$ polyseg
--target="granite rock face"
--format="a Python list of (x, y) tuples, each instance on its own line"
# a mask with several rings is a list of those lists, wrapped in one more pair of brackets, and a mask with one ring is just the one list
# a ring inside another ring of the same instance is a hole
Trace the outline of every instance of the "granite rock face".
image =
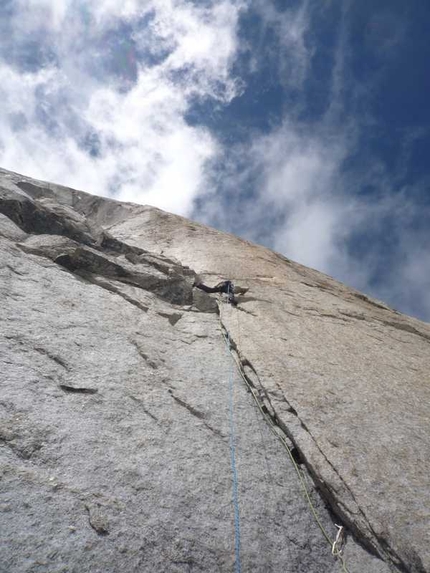
[[(0, 572), (76, 573), (237, 571), (231, 462), (231, 426), (234, 422), (241, 533), (240, 558), (242, 571), (301, 573), (385, 573), (389, 571), (430, 572), (430, 327), (317, 272), (294, 263), (269, 250), (153, 208), (113, 201), (0, 170), (0, 384)], [(212, 286), (224, 278), (248, 289), (235, 306), (193, 287), (199, 279)], [(336, 538), (336, 524), (344, 526), (343, 562), (333, 556), (302, 491), (305, 483), (312, 506), (330, 541)], [(233, 381), (233, 418), (230, 412), (229, 379)], [(292, 451), (299, 473), (291, 462), (287, 447)]]

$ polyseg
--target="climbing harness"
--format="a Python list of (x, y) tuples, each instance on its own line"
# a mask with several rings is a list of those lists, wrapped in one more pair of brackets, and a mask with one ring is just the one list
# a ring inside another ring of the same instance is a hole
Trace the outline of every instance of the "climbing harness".
[[(222, 322), (221, 307), (221, 300), (219, 306), (219, 318), (222, 334), (228, 350), (236, 365), (238, 371), (273, 434), (281, 441), (287, 452), (299, 479), (302, 489), (304, 497), (317, 524), (327, 542), (331, 548), (332, 555), (340, 561), (343, 573), (349, 573), (343, 555), (343, 545), (345, 537), (345, 532), (343, 526), (336, 525), (338, 531), (334, 541), (324, 527), (317, 513), (299, 466), (294, 458), (284, 434), (279, 430), (270, 416), (266, 407), (262, 405), (255, 388), (248, 380), (238, 359), (238, 350), (236, 350), (237, 358), (233, 352), (230, 334)], [(237, 476), (235, 460), (235, 447), (233, 417), (233, 373), (231, 368), (230, 379), (230, 439), (231, 461), (233, 477), (233, 500), (235, 512), (236, 561), (236, 573), (240, 573), (240, 539), (239, 516), (239, 509), (237, 493)], [(238, 324), (238, 334), (240, 338), (239, 322)], [(231, 304), (229, 295), (227, 302)]]
[[(233, 497), (234, 515), (235, 537), (235, 569), (236, 573), (241, 573), (240, 546), (240, 515), (239, 508), (238, 485), (238, 477), (236, 463), (236, 446), (234, 422), (234, 388), (233, 384), (234, 368), (232, 359), (231, 342), (228, 332), (226, 342), (228, 352), (230, 356), (229, 379), (229, 412), (230, 434), (230, 448), (231, 468), (233, 480)], [(231, 302), (230, 297), (230, 284), (229, 284), (227, 293), (229, 302)]]

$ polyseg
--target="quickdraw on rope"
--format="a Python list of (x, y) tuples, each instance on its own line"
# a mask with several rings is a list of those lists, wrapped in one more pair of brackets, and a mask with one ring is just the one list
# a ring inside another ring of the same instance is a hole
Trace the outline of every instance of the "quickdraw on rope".
[[(255, 389), (248, 381), (245, 376), (240, 363), (233, 353), (230, 335), (228, 330), (223, 325), (220, 307), (219, 320), (228, 351), (235, 362), (240, 375), (251, 393), (257, 406), (268, 424), (272, 432), (281, 442), (285, 448), (294, 467), (299, 479), (306, 500), (317, 524), (326, 540), (330, 546), (333, 556), (339, 560), (344, 573), (349, 573), (343, 555), (343, 545), (345, 534), (343, 526), (336, 525), (338, 532), (334, 541), (324, 527), (317, 513), (299, 466), (293, 456), (285, 436), (279, 433), (273, 421), (268, 414), (263, 408), (257, 395)], [(235, 448), (233, 416), (233, 372), (231, 368), (230, 379), (230, 440), (231, 462), (233, 477), (233, 500), (235, 511), (236, 560), (236, 573), (240, 573), (240, 534), (239, 511), (238, 496), (237, 489), (238, 485), (235, 458)], [(228, 301), (231, 302), (230, 286), (228, 292)], [(240, 336), (240, 329), (238, 324), (239, 338)]]
[(342, 554), (344, 538), (344, 527), (339, 525), (335, 524), (335, 526), (338, 530), (335, 540), (332, 545), (332, 555), (336, 557), (340, 557)]
[[(234, 420), (234, 388), (233, 384), (234, 366), (231, 359), (232, 355), (231, 350), (231, 341), (228, 333), (226, 342), (230, 360), (229, 375), (229, 412), (230, 434), (230, 448), (231, 468), (233, 480), (233, 492), (232, 492), (234, 512), (235, 546), (235, 569), (236, 573), (241, 573), (240, 546), (240, 517), (239, 506), (238, 483), (238, 477), (236, 463), (236, 446)], [(227, 296), (230, 302), (233, 293), (230, 290), (230, 286), (229, 284)]]

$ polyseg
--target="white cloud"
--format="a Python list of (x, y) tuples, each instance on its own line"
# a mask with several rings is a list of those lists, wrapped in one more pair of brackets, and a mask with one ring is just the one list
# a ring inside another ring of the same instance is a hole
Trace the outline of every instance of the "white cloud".
[[(0, 81), (3, 106), (0, 112), (0, 125), (4, 143), (0, 151), (1, 167), (104, 195), (114, 194), (118, 198), (155, 205), (185, 215), (190, 213), (193, 201), (203, 183), (206, 163), (218, 153), (218, 144), (208, 130), (188, 125), (184, 117), (192, 99), (210, 97), (228, 102), (240, 89), (230, 70), (237, 48), (236, 27), (241, 4), (232, 0), (224, 0), (206, 8), (181, 0), (126, 0), (122, 2), (104, 0), (88, 5), (77, 0), (18, 0), (11, 24), (12, 43), (27, 57), (27, 61), (0, 62)], [(45, 68), (22, 72), (32, 59), (26, 45), (30, 36), (52, 52), (51, 63), (45, 63)], [(88, 140), (92, 142), (92, 155), (83, 143)]]
[(14, 13), (12, 20), (12, 30), (16, 35), (19, 41), (19, 34), (31, 34), (42, 29), (52, 29), (59, 30), (64, 21), (68, 8), (72, 5), (72, 0), (59, 0), (55, 3), (50, 0), (15, 0)]
[[(291, 120), (286, 120), (279, 128), (263, 136), (256, 136), (251, 147), (242, 145), (222, 161), (221, 184), (229, 197), (228, 202), (229, 209), (221, 205), (213, 193), (208, 196), (205, 210), (199, 215), (207, 222), (214, 222), (221, 227), (238, 231), (252, 240), (263, 241), (274, 249), (303, 264), (327, 272), (332, 272), (335, 260), (338, 268), (343, 253), (340, 244), (362, 219), (356, 215), (357, 201), (342, 194), (339, 189), (339, 169), (348, 152), (348, 136), (340, 133), (337, 137), (323, 129), (303, 129)], [(253, 191), (252, 200), (248, 200), (240, 191), (251, 186)], [(235, 219), (231, 221), (231, 212), (235, 213)]]

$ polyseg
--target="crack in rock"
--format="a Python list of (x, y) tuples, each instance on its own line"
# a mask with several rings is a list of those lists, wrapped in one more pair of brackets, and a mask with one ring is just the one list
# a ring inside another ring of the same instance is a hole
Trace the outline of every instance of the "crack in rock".
[[(337, 519), (344, 523), (353, 534), (357, 541), (374, 555), (378, 556), (385, 555), (402, 571), (409, 573), (405, 563), (394, 549), (384, 542), (383, 538), (375, 532), (364, 512), (357, 502), (353, 493), (336, 468), (327, 457), (306, 425), (300, 418), (297, 412), (288, 402), (284, 396), (284, 400), (288, 406), (288, 411), (296, 416), (302, 428), (309, 436), (322, 456), (348, 492), (357, 510), (356, 515), (360, 514), (370, 533), (377, 542), (376, 545), (370, 535), (365, 534), (349, 517), (351, 509), (337, 497), (336, 493), (318, 474), (297, 444), (292, 433), (279, 417), (273, 405), (267, 392), (263, 386), (256, 370), (249, 360), (241, 356), (236, 343), (225, 326), (221, 321), (221, 326), (226, 337), (230, 340), (231, 350), (236, 356), (236, 362), (242, 373), (243, 378), (252, 390), (252, 394), (259, 404), (262, 411), (271, 421), (277, 430), (293, 444), (290, 451), (295, 459), (299, 459), (307, 468), (323, 496), (329, 504)], [(415, 573), (426, 573), (423, 569), (417, 568)]]
[(59, 386), (64, 392), (68, 393), (89, 394), (94, 394), (98, 393), (98, 389), (83, 387), (77, 387), (64, 384), (60, 384)]
[(38, 352), (38, 353), (46, 356), (53, 361), (61, 366), (68, 371), (70, 371), (70, 367), (68, 365), (62, 358), (57, 355), (55, 355), (50, 352), (44, 348), (40, 347), (34, 347), (34, 350)]
[(129, 397), (140, 406), (144, 413), (157, 423), (158, 425), (162, 425), (159, 419), (145, 407), (144, 402), (144, 401), (131, 394), (128, 394)]
[(204, 426), (216, 435), (224, 439), (226, 438), (223, 433), (217, 429), (212, 427), (210, 424), (205, 421), (206, 415), (195, 408), (189, 404), (185, 401), (175, 395), (171, 389), (168, 389), (168, 392), (172, 397), (180, 406), (184, 408), (189, 412), (195, 417), (202, 422)]
[[(34, 253), (44, 255), (74, 273), (89, 273), (115, 279), (130, 285), (154, 292), (159, 297), (175, 304), (189, 305), (193, 302), (192, 290), (195, 274), (191, 269), (162, 256), (157, 256), (142, 249), (131, 246), (113, 237), (101, 228), (88, 225), (84, 217), (73, 216), (64, 208), (57, 207), (58, 212), (28, 198), (4, 190), (0, 203), (0, 212), (10, 219), (24, 231), (38, 236), (43, 235), (66, 237), (71, 241), (66, 247), (66, 251), (59, 246), (57, 254), (52, 250), (52, 239), (44, 243), (31, 238), (19, 246), (30, 253), (35, 242)], [(119, 260), (124, 255), (124, 261)]]
[(149, 357), (140, 347), (138, 342), (135, 340), (131, 339), (130, 341), (136, 349), (141, 358), (154, 370), (158, 369), (159, 366), (157, 362)]

